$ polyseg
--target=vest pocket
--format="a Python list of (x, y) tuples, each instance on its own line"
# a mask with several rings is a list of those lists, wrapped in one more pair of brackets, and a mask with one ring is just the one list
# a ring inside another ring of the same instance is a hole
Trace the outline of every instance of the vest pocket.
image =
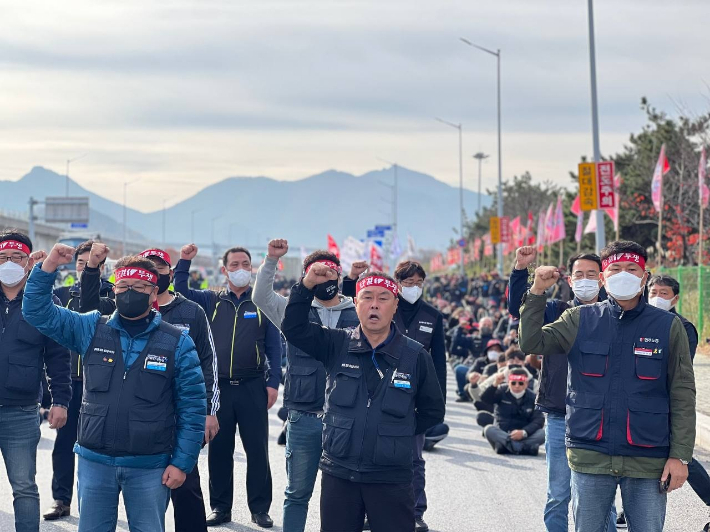
[(167, 381), (166, 371), (154, 371), (143, 369), (139, 372), (139, 384), (136, 388), (135, 392), (135, 396), (140, 399), (153, 403), (158, 403), (163, 394)]
[(627, 440), (630, 445), (648, 448), (669, 446), (669, 404), (667, 398), (660, 397), (630, 396), (628, 400), (627, 427)]
[(128, 440), (128, 451), (133, 454), (158, 454), (172, 442), (173, 428), (175, 424), (174, 415), (166, 416), (165, 408), (147, 408), (140, 406), (129, 409)]
[(327, 413), (324, 419), (324, 425), (322, 438), (323, 446), (323, 450), (334, 457), (347, 458), (349, 455), (351, 436), (354, 419), (330, 413)]
[(609, 344), (607, 343), (592, 341), (583, 341), (580, 346), (581, 371), (582, 375), (590, 377), (601, 377), (605, 376), (608, 364)]
[(604, 395), (590, 393), (570, 392), (567, 398), (567, 436), (572, 439), (576, 440), (597, 441), (602, 440), (604, 429)]
[(330, 393), (329, 401), (338, 406), (352, 407), (355, 403), (360, 385), (360, 373), (356, 371), (338, 371), (335, 379), (333, 388)]
[(411, 468), (412, 458), (412, 440), (413, 432), (412, 428), (404, 424), (396, 423), (380, 423), (378, 426), (378, 436), (376, 440), (373, 462), (379, 465), (395, 466), (404, 465), (409, 465)]
[(401, 418), (405, 417), (409, 411), (411, 403), (413, 399), (413, 392), (412, 388), (399, 388), (390, 383), (385, 392), (382, 403), (382, 411), (393, 416)]
[(83, 446), (92, 449), (101, 449), (105, 447), (103, 436), (109, 405), (83, 402), (80, 408), (80, 416), (78, 430), (78, 443)]
[(37, 394), (39, 390), (40, 378), (40, 367), (39, 360), (36, 354), (22, 352), (20, 353), (10, 353), (8, 357), (8, 372), (7, 376), (6, 387), (10, 390), (27, 393), (33, 392)]
[(642, 380), (657, 380), (661, 377), (664, 362), (662, 353), (652, 353), (644, 355), (635, 354), (635, 365), (637, 377)]
[(95, 354), (85, 360), (84, 377), (86, 391), (99, 392), (108, 392), (112, 375), (115, 366), (115, 362), (104, 362)]
[(288, 370), (289, 376), (289, 400), (299, 403), (309, 403), (317, 401), (317, 367), (290, 366)]

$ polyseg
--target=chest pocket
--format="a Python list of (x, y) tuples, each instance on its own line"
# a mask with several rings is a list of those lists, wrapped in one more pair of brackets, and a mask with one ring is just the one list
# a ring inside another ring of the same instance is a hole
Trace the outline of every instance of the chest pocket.
[(135, 396), (150, 403), (158, 403), (163, 395), (168, 384), (167, 374), (169, 361), (166, 362), (162, 369), (151, 369), (150, 362), (147, 358), (146, 362), (139, 372), (138, 379), (138, 385), (135, 391)]
[(636, 376), (642, 380), (656, 380), (660, 378), (662, 374), (663, 365), (664, 361), (662, 348), (659, 348), (657, 344), (640, 344), (634, 344), (633, 348), (635, 361), (635, 368)]
[(413, 384), (408, 380), (409, 388), (395, 386), (394, 382), (390, 382), (385, 391), (382, 403), (382, 411), (399, 418), (404, 418), (410, 410), (410, 406), (413, 400), (414, 395)]
[(336, 374), (334, 386), (330, 394), (329, 401), (336, 405), (346, 407), (352, 407), (355, 403), (361, 383), (361, 373), (356, 370), (341, 369)]
[(581, 374), (585, 376), (599, 378), (605, 376), (608, 366), (608, 358), (610, 345), (609, 343), (587, 340), (581, 342), (580, 346)]
[(97, 392), (107, 392), (109, 389), (113, 372), (115, 367), (115, 358), (102, 355), (93, 351), (90, 356), (84, 358), (84, 384), (86, 391)]
[(289, 398), (295, 402), (308, 403), (316, 401), (317, 397), (317, 382), (318, 378), (317, 371), (317, 367), (299, 366), (291, 366), (288, 371), (289, 375), (289, 393), (288, 391)]

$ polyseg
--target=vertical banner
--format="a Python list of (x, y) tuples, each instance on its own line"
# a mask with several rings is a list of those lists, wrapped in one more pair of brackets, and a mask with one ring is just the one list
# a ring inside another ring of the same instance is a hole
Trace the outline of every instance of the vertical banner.
[(579, 188), (580, 206), (583, 211), (595, 210), (598, 206), (597, 189), (597, 183), (596, 172), (594, 163), (580, 163), (578, 166)]
[(614, 162), (611, 161), (597, 163), (597, 188), (598, 206), (601, 208), (614, 208), (616, 204), (614, 189)]
[(501, 218), (497, 217), (490, 217), (489, 221), (490, 237), (490, 243), (495, 244), (501, 243)]

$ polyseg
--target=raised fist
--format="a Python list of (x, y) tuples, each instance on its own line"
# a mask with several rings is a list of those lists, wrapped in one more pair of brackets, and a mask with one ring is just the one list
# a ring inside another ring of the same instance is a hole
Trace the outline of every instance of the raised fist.
[(307, 273), (303, 280), (303, 285), (311, 291), (316, 285), (332, 280), (338, 281), (338, 273), (334, 270), (322, 263), (313, 263)]
[(267, 257), (277, 260), (287, 254), (288, 250), (288, 241), (284, 239), (272, 239), (268, 244)]
[(473, 385), (477, 385), (481, 378), (481, 373), (477, 372), (472, 372), (469, 376), (469, 383)]
[(352, 264), (348, 277), (354, 280), (357, 280), (361, 274), (365, 272), (369, 267), (368, 263), (365, 261), (357, 261)]
[(108, 246), (103, 243), (97, 242), (93, 242), (90, 252), (90, 256), (87, 265), (92, 268), (98, 268), (102, 262), (106, 259), (110, 250)]
[(504, 372), (501, 372), (497, 373), (494, 381), (494, 385), (497, 387), (501, 385), (504, 381), (506, 377), (505, 373)]
[(47, 255), (46, 251), (42, 250), (37, 250), (30, 254), (30, 261), (31, 261), (33, 265), (39, 263), (43, 262), (46, 259)]
[(75, 248), (64, 244), (56, 243), (47, 257), (45, 257), (42, 264), (42, 270), (49, 273), (55, 272), (58, 266), (71, 263), (74, 258)]
[(555, 284), (560, 277), (560, 274), (557, 268), (553, 266), (540, 266), (535, 271), (535, 275), (533, 284), (530, 290), (531, 293), (537, 295), (543, 295), (546, 290)]
[(193, 243), (185, 245), (181, 248), (181, 260), (193, 260), (196, 255), (197, 255), (198, 251), (198, 247)]
[(522, 270), (527, 269), (530, 265), (534, 263), (537, 255), (537, 252), (534, 246), (524, 246), (516, 249), (516, 260), (514, 268), (517, 270)]

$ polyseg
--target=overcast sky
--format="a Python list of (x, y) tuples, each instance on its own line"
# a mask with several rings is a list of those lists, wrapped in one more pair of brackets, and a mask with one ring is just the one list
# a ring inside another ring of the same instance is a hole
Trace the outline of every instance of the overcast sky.
[[(464, 125), (464, 177), (467, 188), (476, 189), (477, 169), (471, 155), (479, 150), (493, 155), (484, 166), (484, 189), (496, 180), (495, 58), (460, 43), (459, 36), (502, 52), (503, 177), (530, 171), (534, 177), (569, 184), (568, 172), (592, 149), (586, 0), (435, 0), (261, 0), (39, 1), (2, 3), (0, 22), (0, 179), (17, 179), (38, 164), (64, 174), (66, 159), (88, 154), (71, 165), (71, 176), (84, 186), (121, 202), (123, 181), (141, 178), (145, 185), (139, 190), (129, 186), (128, 204), (146, 211), (181, 200), (208, 184), (232, 176), (267, 176), (282, 180), (296, 180), (332, 168), (357, 174), (385, 165), (379, 156), (454, 184), (458, 183), (457, 131), (434, 121), (435, 115)], [(708, 108), (708, 0), (596, 0), (595, 7), (602, 153), (614, 153), (645, 121), (638, 102), (644, 94), (657, 106), (676, 115), (678, 104), (697, 114)]]

